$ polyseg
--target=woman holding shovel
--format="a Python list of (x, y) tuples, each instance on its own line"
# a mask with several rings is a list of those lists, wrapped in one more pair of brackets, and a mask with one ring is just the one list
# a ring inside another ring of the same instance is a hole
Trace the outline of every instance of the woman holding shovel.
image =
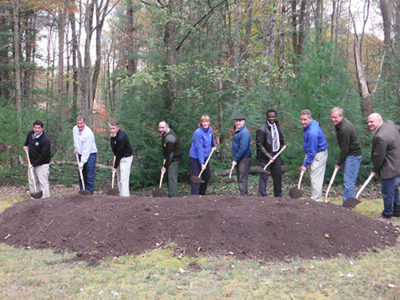
[[(216, 145), (212, 128), (210, 126), (211, 123), (209, 115), (203, 115), (200, 119), (199, 128), (194, 132), (190, 152), (190, 157), (191, 173), (192, 177), (199, 177), (201, 183), (196, 182), (192, 178), (191, 191), (191, 195), (205, 195), (209, 179), (211, 174), (210, 170), (209, 157), (216, 148)], [(202, 175), (200, 179), (199, 174)]]

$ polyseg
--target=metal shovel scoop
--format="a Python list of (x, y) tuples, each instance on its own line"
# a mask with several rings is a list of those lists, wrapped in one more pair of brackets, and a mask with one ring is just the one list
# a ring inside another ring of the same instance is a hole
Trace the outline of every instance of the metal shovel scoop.
[(325, 202), (328, 202), (328, 200), (327, 200), (329, 192), (333, 183), (335, 178), (338, 171), (338, 169), (336, 168), (334, 168), (334, 171), (331, 178), (329, 183), (328, 188), (325, 195)]
[(79, 167), (79, 158), (77, 153), (75, 153), (77, 161), (79, 174), (80, 175), (81, 185), (82, 183), (82, 188), (79, 192), (79, 194), (84, 195), (90, 195), (90, 191), (85, 189), (85, 186), (83, 177), (83, 173), (81, 169)]
[(365, 188), (374, 176), (374, 174), (370, 174), (370, 175), (364, 183), (358, 192), (357, 191), (356, 198), (349, 198), (345, 201), (343, 203), (343, 207), (348, 207), (346, 208), (353, 207), (354, 207), (358, 205), (358, 204), (362, 202), (359, 200), (358, 199), (360, 195)]
[(266, 170), (269, 165), (284, 151), (287, 147), (285, 144), (280, 151), (273, 157), (273, 160), (269, 160), (269, 161), (263, 168), (259, 166), (256, 169), (256, 171), (264, 174), (268, 174), (268, 172)]
[[(153, 192), (153, 197), (166, 197), (167, 195), (165, 191), (161, 188), (164, 174), (166, 173), (162, 171), (161, 170), (160, 183), (159, 181), (159, 186), (155, 188), (155, 190)], [(166, 160), (164, 158), (163, 165), (164, 166)]]
[(232, 176), (233, 168), (234, 170), (235, 166), (233, 164), (230, 170), (229, 176), (228, 178), (224, 178), (223, 181), (226, 183), (231, 183), (235, 181), (231, 176)]
[(204, 182), (201, 178), (202, 173), (203, 173), (206, 168), (213, 153), (215, 149), (216, 148), (213, 148), (210, 154), (205, 163), (205, 165), (204, 169), (201, 170), (198, 176), (192, 176), (191, 179), (192, 183), (196, 183), (200, 184)]
[(29, 194), (34, 198), (37, 199), (42, 197), (43, 193), (41, 190), (37, 191), (36, 185), (36, 181), (33, 173), (33, 169), (31, 164), (28, 152), (28, 149), (23, 149), (25, 150), (28, 162), (28, 169), (29, 169), (33, 184), (35, 192)]
[(298, 185), (297, 187), (294, 187), (289, 190), (289, 194), (291, 198), (299, 198), (303, 196), (304, 192), (304, 190), (300, 189), (301, 183), (304, 173), (304, 171), (301, 171), (299, 180)]
[[(111, 189), (105, 194), (110, 195), (118, 195), (119, 193), (118, 189), (114, 188), (114, 183), (115, 173), (113, 170), (112, 174)], [(114, 156), (112, 167), (113, 165), (113, 169), (114, 167), (116, 157)]]

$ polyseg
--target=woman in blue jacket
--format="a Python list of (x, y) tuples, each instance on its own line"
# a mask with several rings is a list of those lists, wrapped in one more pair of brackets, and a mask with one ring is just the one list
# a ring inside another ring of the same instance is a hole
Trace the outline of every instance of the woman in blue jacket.
[(216, 147), (215, 141), (212, 128), (210, 126), (211, 121), (209, 115), (203, 115), (200, 119), (199, 128), (194, 132), (190, 152), (191, 176), (198, 176), (201, 170), (205, 169), (202, 174), (203, 183), (200, 184), (192, 182), (191, 187), (191, 195), (205, 195), (209, 179), (211, 174), (210, 169), (210, 162), (205, 167), (205, 163), (211, 152), (211, 149)]

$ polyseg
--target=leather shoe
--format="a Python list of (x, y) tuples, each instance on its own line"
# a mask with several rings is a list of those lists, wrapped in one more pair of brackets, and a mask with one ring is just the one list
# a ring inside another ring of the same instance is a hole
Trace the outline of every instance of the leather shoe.
[(393, 217), (400, 217), (400, 212), (394, 212), (392, 216)]

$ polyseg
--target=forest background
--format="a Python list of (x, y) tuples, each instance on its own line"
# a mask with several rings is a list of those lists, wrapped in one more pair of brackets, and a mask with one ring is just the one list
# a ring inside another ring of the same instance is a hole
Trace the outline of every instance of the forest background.
[[(373, 112), (380, 112), (384, 118), (399, 122), (400, 90), (400, 0), (357, 1), (358, 14), (350, 0), (145, 0), (13, 0), (0, 0), (0, 162), (2, 178), (10, 181), (15, 170), (23, 165), (23, 144), (34, 120), (41, 119), (52, 143), (53, 161), (73, 161), (72, 127), (79, 112), (86, 116), (88, 126), (94, 129), (99, 150), (98, 163), (111, 165), (113, 155), (110, 148), (107, 121), (116, 120), (131, 139), (134, 150), (134, 167), (131, 178), (131, 188), (153, 185), (157, 181), (162, 161), (158, 122), (165, 118), (183, 142), (184, 160), (180, 168), (180, 180), (190, 180), (189, 154), (192, 136), (201, 115), (209, 114), (220, 145), (213, 161), (213, 169), (230, 168), (233, 118), (238, 112), (247, 116), (246, 123), (252, 135), (253, 154), (255, 130), (265, 122), (265, 111), (271, 108), (277, 110), (280, 124), (290, 147), (282, 154), (289, 175), (295, 177), (304, 157), (302, 150), (302, 128), (299, 122), (299, 110), (309, 108), (326, 134), (329, 147), (328, 179), (339, 153), (334, 128), (330, 121), (330, 110), (335, 106), (343, 107), (347, 118), (354, 124), (362, 142), (363, 158), (360, 177), (367, 177), (370, 171), (370, 142), (372, 137), (366, 126), (366, 117)], [(376, 27), (366, 28), (373, 14)]]

